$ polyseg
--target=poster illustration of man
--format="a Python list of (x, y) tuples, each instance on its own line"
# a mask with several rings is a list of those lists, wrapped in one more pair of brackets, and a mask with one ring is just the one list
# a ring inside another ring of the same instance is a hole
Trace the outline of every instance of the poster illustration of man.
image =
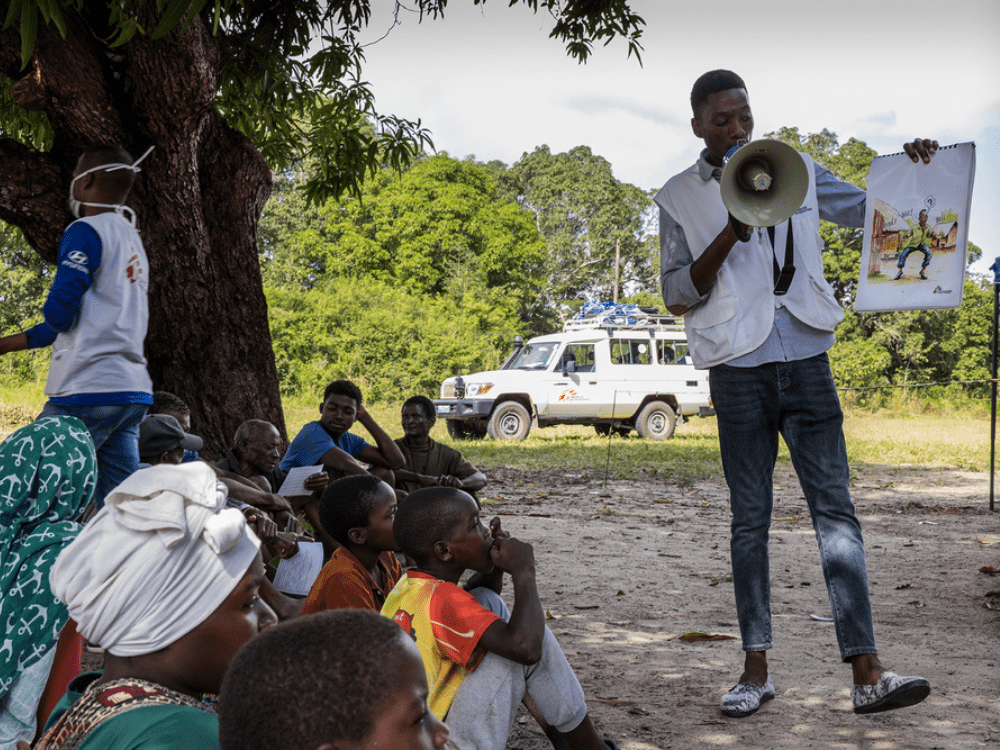
[(918, 226), (911, 228), (904, 236), (902, 240), (903, 251), (899, 254), (898, 271), (894, 279), (898, 280), (902, 278), (907, 258), (913, 252), (918, 251), (923, 254), (923, 261), (920, 266), (919, 273), (920, 279), (927, 280), (924, 270), (930, 265), (932, 256), (928, 246), (932, 240), (931, 230), (927, 225), (928, 209), (920, 209)]
[(928, 170), (916, 176), (904, 169), (908, 159), (902, 154), (877, 157), (873, 160), (869, 176), (862, 264), (855, 309), (862, 312), (925, 309), (958, 307), (961, 303), (967, 257), (967, 231), (975, 162), (974, 143), (943, 147)]

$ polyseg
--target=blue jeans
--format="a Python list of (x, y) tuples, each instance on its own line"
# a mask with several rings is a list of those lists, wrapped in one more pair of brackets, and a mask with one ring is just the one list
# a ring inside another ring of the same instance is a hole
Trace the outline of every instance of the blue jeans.
[(911, 253), (920, 252), (923, 254), (923, 260), (921, 264), (921, 271), (929, 265), (931, 261), (932, 255), (928, 248), (924, 243), (919, 245), (905, 248), (899, 256), (897, 265), (899, 269), (903, 269), (907, 259)]
[(779, 431), (784, 438), (809, 507), (816, 535), (842, 659), (876, 652), (862, 533), (849, 492), (849, 469), (842, 427), (843, 416), (826, 353), (800, 361), (771, 363), (749, 369), (721, 365), (710, 369), (711, 396), (717, 413), (721, 456), (729, 489), (732, 513), (731, 556), (738, 619), (745, 651), (763, 651), (772, 647), (769, 577), (768, 536), (773, 504), (773, 472), (778, 451)]
[(74, 416), (84, 422), (94, 442), (98, 464), (98, 478), (94, 498), (80, 516), (85, 521), (103, 506), (105, 497), (126, 478), (138, 469), (139, 460), (138, 445), (138, 426), (148, 409), (147, 404), (132, 404), (91, 406), (57, 403), (48, 400), (39, 416)]

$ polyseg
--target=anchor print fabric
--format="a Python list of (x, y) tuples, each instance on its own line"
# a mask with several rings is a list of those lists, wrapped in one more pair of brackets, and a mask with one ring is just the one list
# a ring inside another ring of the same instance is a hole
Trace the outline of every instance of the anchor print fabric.
[(0, 445), (0, 621), (3, 625), (0, 647), (0, 696), (5, 694), (23, 669), (38, 661), (54, 646), (68, 618), (66, 606), (55, 599), (49, 584), (49, 572), (60, 553), (78, 534), (81, 526), (74, 520), (92, 497), (96, 484), (96, 456), (91, 438), (82, 421), (73, 417), (45, 417), (9, 435)]

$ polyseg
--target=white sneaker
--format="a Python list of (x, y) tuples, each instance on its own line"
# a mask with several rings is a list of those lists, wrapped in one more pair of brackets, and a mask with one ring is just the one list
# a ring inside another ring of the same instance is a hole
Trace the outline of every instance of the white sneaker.
[(763, 687), (758, 686), (750, 682), (739, 683), (722, 697), (720, 706), (723, 714), (730, 717), (739, 718), (748, 716), (756, 712), (764, 702), (771, 700), (775, 697), (775, 692), (769, 675)]
[(904, 677), (886, 669), (880, 676), (876, 685), (853, 685), (852, 696), (855, 714), (864, 714), (880, 712), (910, 706), (920, 702), (930, 694), (929, 682), (924, 678), (913, 676)]

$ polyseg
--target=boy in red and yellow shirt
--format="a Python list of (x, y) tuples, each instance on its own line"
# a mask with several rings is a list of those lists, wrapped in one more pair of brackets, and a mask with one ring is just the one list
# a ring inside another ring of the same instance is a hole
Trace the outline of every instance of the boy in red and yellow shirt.
[[(399, 547), (418, 564), (415, 570), (408, 571), (387, 597), (381, 613), (395, 620), (415, 640), (423, 658), (430, 692), (429, 709), (448, 723), (455, 746), (504, 749), (519, 703), (528, 691), (546, 721), (563, 733), (572, 750), (618, 750), (613, 741), (600, 739), (589, 718), (582, 688), (552, 633), (544, 626), (544, 616), (537, 593), (532, 546), (503, 533), (496, 517), (488, 530), (481, 522), (478, 503), (464, 491), (446, 487), (420, 489), (403, 499), (392, 528)], [(504, 571), (510, 574), (514, 588), (514, 609), (509, 612), (500, 597)], [(465, 590), (456, 585), (467, 568), (476, 571)]]

